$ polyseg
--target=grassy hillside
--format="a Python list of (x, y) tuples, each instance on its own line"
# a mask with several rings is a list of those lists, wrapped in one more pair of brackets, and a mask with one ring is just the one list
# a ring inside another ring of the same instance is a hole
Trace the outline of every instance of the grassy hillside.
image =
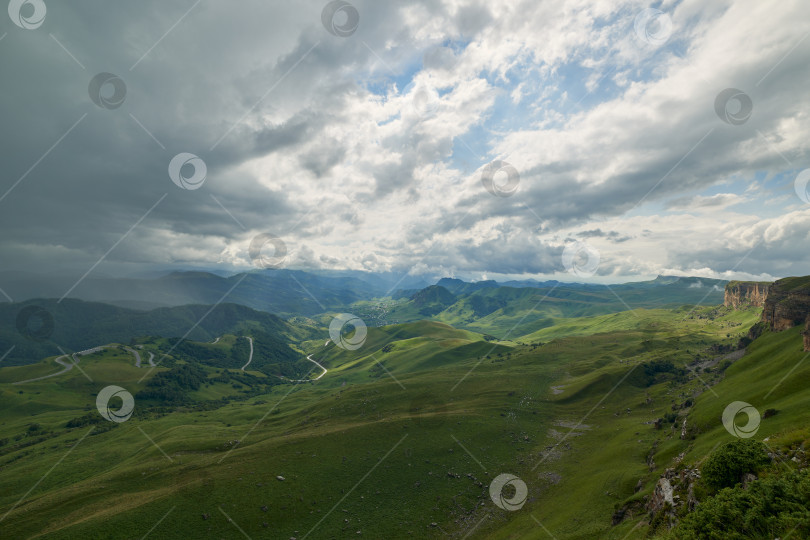
[[(696, 313), (690, 313), (691, 307), (687, 306), (676, 310), (652, 309), (641, 309), (591, 317), (560, 318), (552, 320), (552, 326), (520, 337), (520, 341), (528, 343), (549, 341), (558, 338), (570, 336), (583, 336), (636, 329), (641, 329), (646, 327), (654, 329), (672, 322), (672, 313), (680, 313), (688, 320), (694, 320)], [(752, 316), (750, 310), (744, 310), (736, 311), (729, 308), (720, 307), (707, 311), (703, 308), (697, 312), (698, 316), (716, 317), (720, 316), (729, 334), (736, 333), (751, 326)]]
[(792, 291), (810, 289), (810, 276), (804, 276), (802, 277), (789, 277), (778, 280), (779, 286), (781, 290), (789, 292)]
[[(760, 312), (711, 307), (643, 310), (564, 321), (507, 346), (473, 332), (430, 321), (370, 328), (364, 347), (350, 352), (318, 338), (300, 346), (329, 370), (322, 379), (296, 384), (249, 369), (251, 379), (207, 361), (197, 363), (206, 374), (198, 389), (184, 391), (186, 402), (169, 406), (138, 397), (154, 375), (138, 383), (145, 370), (132, 367), (132, 358), (118, 349), (81, 361), (92, 383), (75, 369), (61, 378), (23, 385), (0, 384), (0, 402), (8, 413), (0, 426), (0, 466), (4, 472), (0, 503), (3, 530), (13, 537), (85, 538), (140, 537), (149, 532), (159, 538), (214, 538), (239, 536), (288, 538), (405, 537), (546, 538), (550, 532), (556, 539), (641, 538), (667, 530), (650, 531), (643, 506), (663, 471), (678, 461), (691, 466), (731, 437), (720, 424), (720, 412), (734, 399), (780, 411), (763, 421), (759, 434), (781, 447), (805, 441), (808, 409), (803, 384), (809, 368), (802, 364), (777, 386), (802, 357), (799, 329), (762, 335), (743, 353), (729, 354)], [(94, 396), (105, 384), (120, 384), (136, 395), (136, 414), (122, 425), (97, 421)], [(493, 505), (487, 488), (494, 477), (506, 471), (526, 482), (530, 496), (521, 511), (508, 512)], [(238, 357), (240, 339), (225, 336), (215, 345)], [(39, 374), (41, 366), (0, 369), (0, 373), (26, 369)], [(320, 372), (302, 356), (295, 365)], [(53, 471), (26, 496), (26, 491), (53, 466)], [(195, 358), (177, 359), (174, 367), (195, 364)], [(96, 422), (79, 426), (73, 419), (88, 416)], [(623, 508), (625, 517), (612, 526), (613, 515)], [(686, 418), (687, 438), (679, 436)]]
[(408, 378), (426, 369), (433, 374), (437, 370), (456, 365), (458, 361), (484, 358), (488, 355), (497, 358), (510, 353), (511, 347), (485, 341), (483, 336), (464, 330), (457, 329), (445, 324), (429, 321), (374, 328), (369, 328), (367, 338), (363, 347), (355, 351), (344, 350), (331, 343), (314, 356), (337, 377), (341, 377), (348, 381), (359, 382), (393, 376)]
[[(394, 324), (429, 318), (462, 328), (504, 339), (512, 339), (555, 325), (555, 319), (593, 316), (637, 309), (671, 308), (686, 304), (715, 305), (723, 301), (722, 281), (667, 277), (651, 281), (608, 286), (558, 283), (552, 286), (532, 287), (497, 286), (494, 282), (466, 283), (459, 280), (442, 279), (437, 286), (433, 286), (403, 298), (362, 301), (353, 305), (353, 312), (371, 324)], [(438, 292), (442, 290), (456, 295), (456, 301), (451, 303), (451, 296)]]

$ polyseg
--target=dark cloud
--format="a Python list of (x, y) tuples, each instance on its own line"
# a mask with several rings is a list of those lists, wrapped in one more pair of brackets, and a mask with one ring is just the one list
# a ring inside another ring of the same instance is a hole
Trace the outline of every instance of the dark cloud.
[[(797, 273), (807, 261), (795, 243), (806, 241), (803, 213), (794, 210), (760, 215), (722, 212), (747, 198), (735, 193), (706, 194), (721, 181), (795, 169), (806, 149), (808, 105), (801, 92), (810, 81), (808, 48), (794, 46), (803, 35), (792, 25), (798, 8), (787, 3), (760, 18), (746, 1), (682, 16), (673, 48), (640, 49), (627, 28), (638, 5), (622, 2), (597, 15), (590, 7), (571, 6), (565, 14), (524, 1), (500, 10), (485, 2), (454, 3), (429, 0), (392, 4), (357, 2), (362, 22), (354, 35), (344, 39), (327, 33), (320, 23), (321, 2), (245, 2), (238, 4), (157, 0), (120, 4), (90, 0), (77, 3), (50, 3), (44, 26), (27, 32), (6, 21), (0, 52), (3, 169), (0, 185), (0, 253), (7, 269), (43, 269), (81, 274), (114, 246), (98, 271), (114, 271), (117, 265), (161, 268), (175, 264), (231, 267), (246, 261), (246, 245), (257, 232), (271, 232), (301, 245), (292, 260), (302, 266), (355, 266), (372, 269), (450, 268), (508, 274), (560, 272), (561, 240), (573, 236), (594, 241), (605, 253), (601, 274), (658, 267), (730, 271), (746, 248), (763, 241), (737, 269), (758, 274), (776, 265)], [(491, 196), (480, 184), (481, 166), (496, 158), (512, 162), (522, 177), (517, 194), (507, 198)], [(198, 155), (208, 168), (202, 189), (183, 191), (169, 179), (168, 162), (182, 151)], [(750, 94), (754, 112), (744, 125), (725, 124), (713, 111), (716, 94), (732, 86)], [(114, 73), (126, 84), (126, 97), (119, 108), (100, 108), (87, 93), (90, 80), (100, 72)], [(697, 233), (679, 224), (688, 242), (674, 234), (673, 225), (649, 218), (641, 227), (603, 224), (624, 216), (647, 215), (662, 207), (669, 212), (696, 212)], [(583, 66), (610, 73), (583, 102), (573, 105)], [(520, 82), (530, 107), (504, 104)], [(658, 238), (662, 253), (653, 259), (648, 243)], [(462, 159), (470, 162), (469, 173), (455, 169)], [(418, 100), (418, 88), (427, 88), (427, 103)]]
[(576, 236), (583, 238), (605, 238), (613, 242), (617, 242), (618, 243), (630, 240), (633, 237), (621, 235), (618, 231), (603, 231), (600, 229), (593, 229), (576, 233)]

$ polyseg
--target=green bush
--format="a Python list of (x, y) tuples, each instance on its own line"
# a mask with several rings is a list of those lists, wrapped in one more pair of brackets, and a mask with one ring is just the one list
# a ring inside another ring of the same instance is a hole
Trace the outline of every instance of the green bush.
[(723, 445), (713, 452), (707, 459), (701, 469), (702, 478), (709, 487), (717, 490), (727, 487), (732, 487), (742, 481), (742, 476), (747, 473), (757, 473), (762, 467), (770, 461), (764, 443), (750, 439), (738, 439)]
[(786, 473), (752, 482), (746, 490), (739, 486), (722, 490), (714, 496), (703, 501), (672, 530), (672, 537), (682, 540), (737, 540), (756, 538), (768, 539), (779, 538), (810, 538), (810, 470)]

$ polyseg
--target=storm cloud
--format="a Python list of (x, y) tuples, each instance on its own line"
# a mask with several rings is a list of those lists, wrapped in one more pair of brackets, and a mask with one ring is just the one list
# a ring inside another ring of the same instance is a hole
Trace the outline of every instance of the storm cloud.
[[(286, 241), (291, 266), (446, 274), (532, 276), (564, 274), (560, 253), (568, 242), (585, 240), (601, 252), (601, 279), (668, 273), (731, 277), (806, 274), (810, 206), (794, 194), (793, 179), (807, 164), (810, 62), (808, 7), (801, 2), (663, 2), (657, 9), (673, 24), (667, 36), (639, 33), (636, 22), (647, 3), (572, 1), (559, 5), (516, 0), (494, 4), (478, 1), (351, 2), (360, 20), (356, 30), (336, 31), (322, 21), (325, 2), (241, 2), (237, 5), (189, 0), (116, 3), (88, 0), (68, 4), (45, 0), (48, 13), (40, 27), (25, 29), (6, 16), (0, 23), (0, 53), (3, 168), (0, 180), (0, 249), (4, 270), (115, 274), (168, 267), (241, 269), (252, 266), (247, 247), (254, 236), (267, 232)], [(194, 154), (205, 163), (206, 177), (195, 190), (170, 179), (169, 163), (180, 153)], [(490, 191), (481, 182), (486, 165), (499, 159), (518, 172), (515, 193), (497, 193), (507, 179), (505, 169), (495, 175)], [(122, 82), (103, 84), (94, 97), (91, 80), (105, 72)], [(717, 105), (725, 89), (736, 89), (746, 97)]]

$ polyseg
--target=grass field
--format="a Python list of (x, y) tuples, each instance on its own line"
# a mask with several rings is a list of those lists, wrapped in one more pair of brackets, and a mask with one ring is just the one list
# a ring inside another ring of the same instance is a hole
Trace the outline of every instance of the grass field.
[[(802, 389), (810, 368), (804, 363), (765, 397), (802, 357), (799, 329), (763, 336), (722, 373), (712, 362), (723, 355), (710, 347), (735, 343), (758, 317), (758, 310), (734, 311), (724, 308), (646, 310), (555, 321), (555, 325), (505, 343), (485, 341), (483, 335), (430, 321), (370, 329), (364, 347), (350, 352), (315, 339), (300, 346), (330, 370), (318, 382), (278, 384), (255, 396), (242, 384), (212, 382), (222, 370), (205, 366), (209, 379), (185, 406), (139, 408), (128, 422), (64, 427), (72, 419), (95, 413), (95, 394), (104, 386), (117, 383), (136, 396), (150, 378), (137, 382), (149, 368), (135, 368), (131, 355), (117, 348), (83, 358), (80, 365), (93, 382), (76, 369), (56, 378), (15, 386), (8, 382), (56, 370), (51, 358), (33, 366), (1, 369), (0, 403), (5, 411), (0, 436), (9, 440), (1, 448), (0, 528), (4, 537), (96, 538), (214, 538), (230, 537), (281, 538), (407, 537), (546, 538), (643, 538), (647, 527), (635, 528), (641, 515), (612, 527), (613, 510), (649, 493), (662, 472), (679, 453), (696, 462), (729, 436), (718, 419), (726, 404), (737, 399), (781, 411), (763, 423), (760, 432), (775, 441), (792, 442), (807, 436), (808, 404)], [(510, 513), (493, 505), (487, 487), (499, 473), (514, 473), (527, 484), (529, 496), (523, 509)], [(697, 395), (694, 406), (677, 409), (678, 421), (657, 431), (651, 423)], [(669, 360), (678, 373), (646, 373), (653, 360)], [(685, 413), (696, 437), (682, 441), (679, 425)], [(226, 336), (210, 347), (233, 348), (237, 338)]]

